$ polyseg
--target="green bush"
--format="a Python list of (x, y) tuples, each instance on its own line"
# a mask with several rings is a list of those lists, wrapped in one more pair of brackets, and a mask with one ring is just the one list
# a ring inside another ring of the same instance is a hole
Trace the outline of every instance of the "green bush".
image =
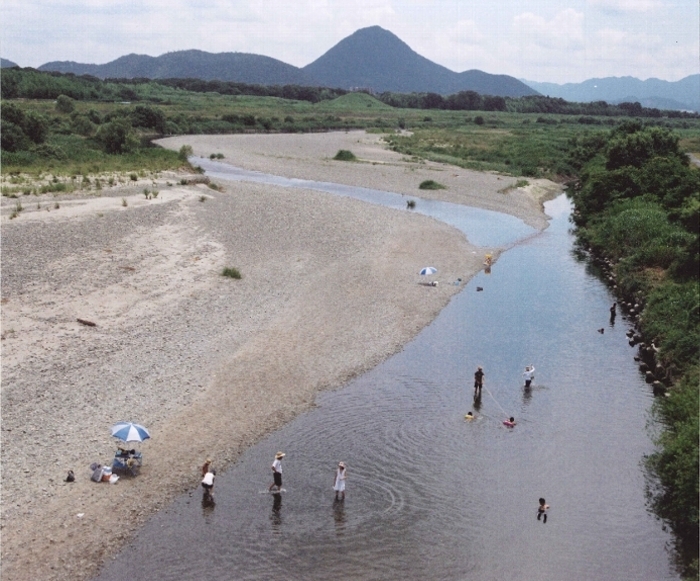
[(44, 142), (49, 132), (49, 124), (47, 119), (42, 115), (33, 111), (29, 111), (25, 116), (25, 120), (23, 125), (23, 129), (26, 135), (36, 144), (40, 144)]
[(73, 112), (75, 107), (75, 103), (73, 99), (65, 95), (61, 94), (56, 99), (56, 109), (58, 112), (67, 114)]
[(32, 151), (34, 153), (38, 156), (45, 159), (65, 160), (67, 158), (66, 154), (63, 149), (58, 146), (53, 145), (44, 143), (33, 148)]
[(357, 157), (351, 151), (347, 150), (339, 150), (336, 154), (333, 159), (343, 161), (356, 161)]
[(235, 279), (240, 279), (243, 277), (242, 276), (238, 269), (230, 267), (225, 267), (222, 272), (222, 276), (223, 276)]
[(646, 458), (646, 464), (655, 480), (649, 490), (652, 508), (657, 515), (670, 525), (677, 538), (677, 551), (681, 557), (684, 579), (698, 579), (698, 498), (699, 494), (698, 479), (699, 470), (698, 461), (699, 454), (698, 441), (699, 424), (698, 419), (700, 371), (697, 365), (689, 372), (675, 389), (671, 390), (669, 397), (660, 399), (655, 403), (655, 411), (665, 424), (665, 429), (656, 440), (658, 450)]
[(96, 135), (97, 141), (101, 143), (107, 153), (114, 154), (120, 154), (133, 152), (139, 147), (139, 139), (127, 119), (116, 119), (102, 125), (99, 129)]
[(26, 150), (30, 147), (30, 141), (20, 126), (10, 121), (3, 120), (1, 134), (1, 147), (4, 152), (16, 152)]
[(419, 189), (426, 190), (433, 190), (446, 189), (446, 186), (432, 180), (425, 180), (419, 185)]
[(72, 125), (71, 125), (73, 132), (83, 136), (89, 136), (93, 134), (95, 130), (95, 126), (94, 125), (87, 116), (81, 115), (76, 115), (72, 120)]
[(662, 350), (662, 357), (671, 359), (681, 369), (698, 362), (698, 347), (700, 343), (700, 296), (698, 286), (696, 282), (678, 283), (666, 281), (654, 289), (649, 295), (642, 322), (642, 329), (645, 335), (656, 339), (657, 345)]
[(178, 158), (180, 161), (187, 162), (189, 156), (193, 156), (193, 148), (189, 145), (182, 145), (178, 153)]

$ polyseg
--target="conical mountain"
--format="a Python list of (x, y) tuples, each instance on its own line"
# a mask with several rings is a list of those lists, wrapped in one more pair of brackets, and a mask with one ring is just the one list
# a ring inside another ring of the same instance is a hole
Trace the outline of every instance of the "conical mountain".
[(356, 87), (369, 88), (376, 92), (392, 91), (405, 93), (414, 92), (430, 92), (449, 94), (464, 90), (473, 90), (480, 93), (503, 96), (534, 95), (538, 93), (515, 78), (504, 75), (492, 75), (476, 70), (457, 73), (435, 63), (413, 51), (408, 45), (391, 32), (378, 26), (361, 29), (342, 40), (319, 58), (302, 69), (322, 85), (347, 89)]

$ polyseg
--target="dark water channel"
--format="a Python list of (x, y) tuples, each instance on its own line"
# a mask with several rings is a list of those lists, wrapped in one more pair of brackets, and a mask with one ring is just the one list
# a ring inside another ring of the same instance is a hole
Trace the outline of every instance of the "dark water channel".
[[(491, 274), (479, 273), (403, 351), (339, 390), (318, 395), (317, 406), (249, 450), (231, 468), (217, 477), (215, 506), (202, 503), (201, 489), (183, 496), (149, 521), (130, 546), (103, 570), (99, 580), (168, 580), (179, 579), (236, 580), (493, 580), (515, 576), (529, 580), (676, 580), (666, 548), (671, 539), (645, 507), (644, 474), (639, 462), (652, 448), (646, 427), (652, 395), (635, 365), (625, 335), (628, 326), (620, 316), (612, 327), (607, 318), (612, 299), (605, 287), (573, 256), (567, 202), (563, 196), (546, 205), (553, 221), (540, 236), (515, 235), (524, 240), (500, 257)], [(278, 449), (284, 450), (284, 495), (266, 495), (272, 457)], [(332, 483), (335, 466), (340, 459), (348, 464), (348, 491), (344, 503), (334, 502)], [(471, 378), (477, 365), (484, 365), (486, 387), (478, 410), (472, 399)], [(537, 370), (532, 390), (524, 391), (520, 374), (532, 362)], [(547, 524), (535, 520), (538, 498), (544, 496), (551, 507)], [(514, 415), (518, 426), (509, 430), (500, 421)], [(477, 420), (463, 420), (468, 410), (475, 410)]]

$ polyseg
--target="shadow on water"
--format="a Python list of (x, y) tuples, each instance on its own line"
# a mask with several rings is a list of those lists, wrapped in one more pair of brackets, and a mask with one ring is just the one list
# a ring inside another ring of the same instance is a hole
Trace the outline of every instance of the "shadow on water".
[[(666, 550), (669, 536), (645, 509), (644, 477), (639, 460), (652, 449), (645, 427), (652, 395), (637, 370), (625, 338), (626, 324), (621, 320), (604, 335), (596, 332), (607, 320), (612, 299), (605, 287), (573, 257), (566, 199), (562, 196), (546, 206), (552, 217), (549, 229), (503, 253), (490, 274), (479, 273), (436, 319), (396, 355), (339, 390), (320, 394), (315, 407), (243, 454), (233, 467), (217, 477), (217, 509), (206, 513), (185, 494), (148, 522), (129, 547), (102, 570), (99, 580), (237, 579), (352, 580), (389, 579), (489, 580), (511, 576), (544, 581), (607, 579), (636, 581), (675, 579)], [(270, 463), (277, 449), (285, 450), (285, 494), (260, 494), (267, 485)], [(331, 485), (339, 459), (347, 463), (347, 497), (336, 503)], [(473, 398), (473, 372), (482, 364), (485, 374), (482, 398)], [(536, 520), (539, 496), (551, 505), (546, 525)], [(537, 371), (530, 390), (523, 389), (523, 368), (533, 363)], [(518, 424), (509, 430), (501, 422), (512, 415)], [(466, 411), (473, 411), (474, 420), (465, 420)]]

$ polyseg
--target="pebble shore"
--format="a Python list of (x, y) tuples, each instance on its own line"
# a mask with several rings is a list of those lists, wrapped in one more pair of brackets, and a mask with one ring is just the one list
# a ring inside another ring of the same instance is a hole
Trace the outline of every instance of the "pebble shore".
[[(209, 455), (222, 470), (244, 450), (309, 407), (320, 390), (336, 388), (396, 352), (436, 316), (460, 287), (449, 284), (431, 287), (420, 284), (419, 269), (427, 264), (438, 266), (441, 281), (466, 280), (481, 269), (484, 249), (473, 248), (460, 232), (430, 218), (316, 192), (247, 183), (224, 183), (222, 192), (201, 185), (163, 186), (157, 199), (145, 200), (136, 187), (95, 194), (71, 194), (55, 211), (26, 210), (10, 221), (10, 203), (2, 203), (2, 580), (88, 579), (126, 542), (141, 523), (178, 494), (198, 487), (198, 466)], [(191, 136), (164, 140), (168, 148), (190, 143), (198, 156), (223, 151), (230, 164), (295, 177), (348, 183), (424, 196), (415, 185), (440, 170), (454, 175), (439, 198), (515, 213), (537, 227), (546, 226), (537, 192), (497, 192), (504, 182), (496, 176), (410, 163), (383, 149), (375, 137), (350, 133), (307, 136)], [(138, 478), (122, 478), (115, 486), (90, 482), (90, 462), (109, 463), (116, 447), (108, 428), (118, 420), (133, 420), (148, 426), (153, 437), (141, 446), (145, 463)], [(357, 149), (368, 162), (350, 165), (328, 159), (339, 149)], [(244, 275), (240, 281), (221, 276), (223, 267), (235, 267)], [(63, 482), (67, 469), (76, 471), (76, 483)], [(295, 153), (283, 158), (280, 147)]]

